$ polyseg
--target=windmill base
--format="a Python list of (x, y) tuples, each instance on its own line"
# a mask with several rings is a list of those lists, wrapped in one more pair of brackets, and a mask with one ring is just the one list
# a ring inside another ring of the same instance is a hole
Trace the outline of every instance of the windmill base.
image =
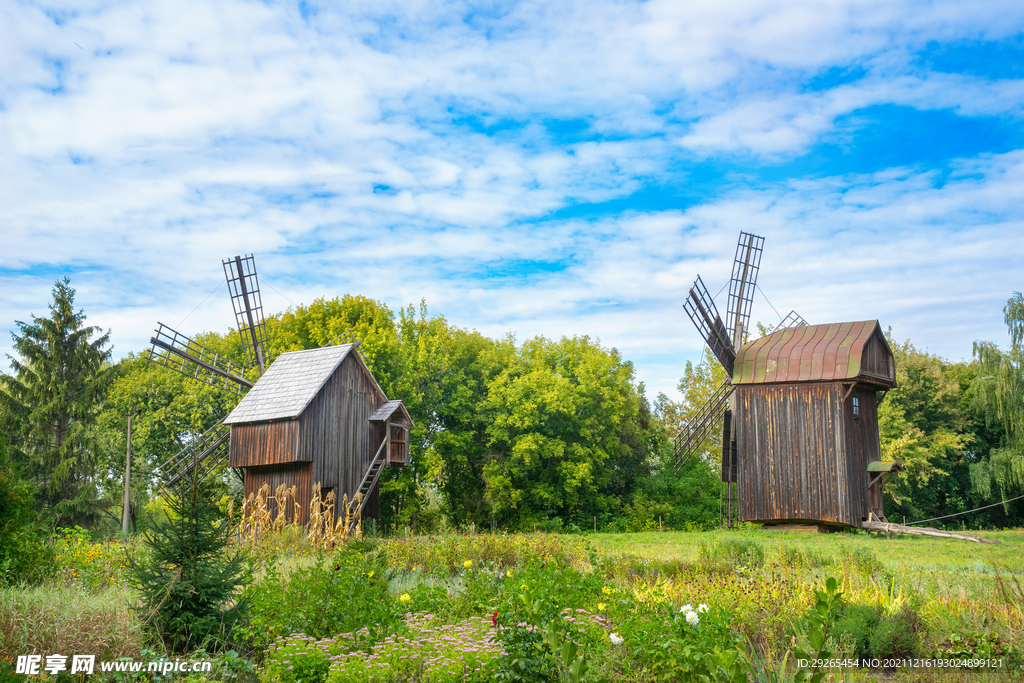
[(822, 524), (790, 523), (780, 523), (778, 524), (762, 524), (762, 530), (779, 531), (813, 532), (820, 533), (830, 533), (840, 531), (841, 527)]

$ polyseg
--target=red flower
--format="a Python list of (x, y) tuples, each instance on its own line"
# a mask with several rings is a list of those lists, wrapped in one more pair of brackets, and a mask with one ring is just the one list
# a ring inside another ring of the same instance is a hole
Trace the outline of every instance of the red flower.
[(335, 572), (336, 571), (340, 570), (340, 564), (337, 564), (335, 568)]
[(494, 611), (492, 615), (492, 624), (493, 626), (497, 626), (497, 618), (498, 612)]

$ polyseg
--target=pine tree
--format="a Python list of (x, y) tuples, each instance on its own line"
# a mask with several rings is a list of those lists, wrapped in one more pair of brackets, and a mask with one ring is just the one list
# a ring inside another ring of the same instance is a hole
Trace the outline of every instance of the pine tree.
[(66, 277), (55, 283), (49, 318), (33, 317), (32, 323), (16, 322), (19, 331), (11, 335), (20, 359), (10, 358), (15, 375), (0, 374), (0, 407), (5, 415), (14, 458), (21, 466), (23, 474), (36, 490), (36, 505), (54, 523), (90, 525), (96, 517), (96, 454), (92, 429), (105, 396), (109, 372), (104, 366), (110, 357), (108, 332), (91, 341), (101, 329), (85, 325), (84, 312), (74, 310), (75, 291)]
[(235, 601), (235, 590), (249, 582), (250, 574), (243, 549), (229, 552), (232, 531), (228, 520), (224, 519), (213, 500), (213, 487), (209, 481), (194, 477), (179, 495), (168, 498), (168, 519), (156, 524), (154, 530), (143, 535), (143, 542), (147, 550), (144, 556), (133, 556), (129, 562), (132, 579), (143, 598), (142, 612), (147, 616), (166, 645), (176, 652), (185, 652), (200, 646), (214, 649), (217, 642), (226, 643), (235, 622), (244, 614), (245, 604)]

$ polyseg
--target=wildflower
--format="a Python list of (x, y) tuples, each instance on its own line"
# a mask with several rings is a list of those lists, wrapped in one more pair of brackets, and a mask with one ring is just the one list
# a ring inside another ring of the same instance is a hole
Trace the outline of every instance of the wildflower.
[(598, 603), (598, 605), (597, 606), (599, 611), (604, 611), (606, 607), (605, 603)]
[(368, 578), (372, 578), (374, 575), (375, 573), (372, 569), (368, 574)]
[(697, 613), (693, 611), (690, 611), (685, 614), (686, 621), (692, 626), (695, 626), (699, 624), (700, 619)]
[(473, 564), (472, 560), (468, 560), (464, 561), (463, 565), (466, 569), (471, 568)]
[(693, 606), (688, 603), (682, 607), (680, 611), (682, 613), (686, 613), (694, 611), (693, 610)]
[(603, 586), (602, 588), (602, 592), (606, 595), (610, 595), (613, 591), (607, 586)]
[(620, 645), (624, 643), (624, 639), (617, 633), (614, 632), (610, 634), (610, 640), (613, 645)]
[(403, 603), (407, 603), (411, 601), (411, 597), (406, 593), (404, 593), (399, 597), (399, 601)]
[(509, 571), (507, 574), (508, 578), (513, 578), (513, 574), (512, 571)]
[(709, 608), (707, 604), (705, 604), (701, 603), (698, 607), (696, 611), (699, 613), (705, 613), (709, 611)]

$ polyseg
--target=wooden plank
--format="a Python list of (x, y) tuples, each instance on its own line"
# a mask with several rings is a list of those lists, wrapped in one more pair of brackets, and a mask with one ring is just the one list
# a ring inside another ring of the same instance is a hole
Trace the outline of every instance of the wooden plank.
[(920, 535), (969, 541), (977, 543), (997, 544), (1001, 541), (988, 539), (972, 534), (945, 531), (926, 527), (914, 527), (882, 522), (869, 521), (861, 523), (861, 527), (867, 530), (893, 534)]

